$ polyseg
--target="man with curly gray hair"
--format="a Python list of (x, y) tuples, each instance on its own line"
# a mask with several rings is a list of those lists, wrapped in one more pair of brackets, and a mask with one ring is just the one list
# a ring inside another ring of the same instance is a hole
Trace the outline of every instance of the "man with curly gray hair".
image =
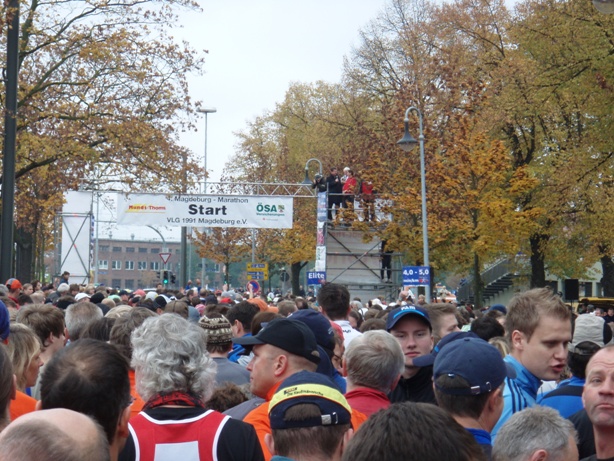
[(149, 318), (132, 333), (132, 365), (135, 370), (137, 391), (146, 403), (142, 412), (129, 421), (130, 436), (119, 460), (158, 461), (184, 459), (252, 460), (257, 461), (264, 459), (254, 428), (247, 424), (206, 408), (205, 403), (214, 389), (216, 365), (206, 352), (206, 333), (199, 327), (176, 315), (166, 314)]

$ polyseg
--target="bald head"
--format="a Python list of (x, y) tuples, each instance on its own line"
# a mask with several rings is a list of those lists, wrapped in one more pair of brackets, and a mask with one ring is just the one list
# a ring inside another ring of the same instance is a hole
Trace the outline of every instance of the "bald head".
[(22, 416), (10, 424), (0, 435), (0, 461), (7, 461), (17, 459), (24, 461), (52, 461), (60, 459), (67, 461), (76, 461), (86, 459), (93, 461), (106, 461), (110, 459), (108, 443), (103, 429), (86, 415), (67, 409), (52, 409), (32, 412)]

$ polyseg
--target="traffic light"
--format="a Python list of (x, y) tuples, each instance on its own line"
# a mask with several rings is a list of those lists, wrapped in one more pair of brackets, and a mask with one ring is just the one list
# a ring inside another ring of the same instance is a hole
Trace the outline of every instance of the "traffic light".
[(164, 285), (167, 285), (169, 282), (169, 271), (165, 270), (163, 272), (163, 276), (162, 281)]
[(160, 270), (159, 270), (157, 271), (156, 272), (156, 280), (161, 280), (161, 275), (162, 275)]
[(174, 273), (175, 272), (170, 272), (170, 280), (172, 284), (175, 284), (176, 282), (176, 277)]

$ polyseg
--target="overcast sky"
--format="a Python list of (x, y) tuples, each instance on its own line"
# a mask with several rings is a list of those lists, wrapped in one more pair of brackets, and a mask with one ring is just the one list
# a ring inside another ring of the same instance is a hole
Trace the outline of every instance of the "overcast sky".
[[(181, 14), (173, 35), (178, 39), (187, 40), (195, 49), (208, 50), (203, 75), (189, 77), (191, 97), (209, 107), (216, 108), (217, 112), (208, 116), (208, 167), (213, 181), (218, 180), (225, 164), (235, 153), (236, 138), (233, 133), (244, 129), (248, 122), (281, 102), (291, 82), (340, 81), (344, 57), (350, 53), (353, 46), (359, 46), (359, 31), (385, 7), (387, 0), (201, 0), (202, 12)], [(129, 238), (133, 235), (143, 239), (158, 239), (158, 235), (146, 227), (124, 226), (101, 222), (100, 237)], [(196, 132), (182, 134), (181, 143), (192, 150), (202, 162), (204, 158), (204, 118)], [(114, 221), (116, 217), (112, 196), (100, 205), (100, 221)], [(179, 228), (160, 228), (167, 240), (179, 240)], [(301, 180), (301, 171), (297, 173), (297, 183)]]
[[(203, 76), (191, 78), (190, 92), (194, 98), (203, 101), (205, 107), (215, 107), (218, 113), (208, 115), (208, 168), (214, 180), (218, 180), (225, 163), (235, 154), (236, 138), (233, 133), (244, 129), (249, 121), (281, 102), (291, 82), (340, 81), (344, 56), (349, 54), (353, 46), (359, 46), (358, 32), (385, 7), (388, 0), (200, 0), (202, 12), (181, 15), (180, 23), (184, 26), (174, 36), (187, 39), (196, 49), (208, 49)], [(204, 119), (196, 133), (184, 133), (181, 143), (204, 158)]]

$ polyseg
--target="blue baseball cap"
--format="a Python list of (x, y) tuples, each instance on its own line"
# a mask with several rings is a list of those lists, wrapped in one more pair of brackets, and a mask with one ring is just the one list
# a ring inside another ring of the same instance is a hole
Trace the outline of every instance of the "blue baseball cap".
[(413, 358), (413, 365), (420, 367), (429, 366), (433, 365), (438, 354), (442, 348), (451, 342), (464, 338), (468, 337), (479, 338), (476, 334), (472, 332), (467, 332), (460, 331), (456, 332), (450, 333), (445, 336), (436, 344), (431, 353), (417, 357)]
[[(454, 341), (452, 341), (442, 347), (435, 359), (433, 371), (433, 379), (437, 390), (443, 393), (453, 395), (478, 395), (496, 390), (504, 381), (506, 377), (515, 378), (516, 374), (512, 366), (504, 361), (498, 350), (492, 345), (480, 338), (467, 337)], [(441, 387), (437, 382), (437, 378), (443, 375), (453, 378), (457, 376), (463, 378), (470, 386)]]
[(330, 321), (320, 313), (312, 309), (302, 309), (294, 312), (288, 317), (289, 319), (299, 321), (307, 325), (314, 334), (318, 345), (331, 351), (334, 350), (335, 346), (334, 331)]
[(394, 327), (399, 320), (407, 315), (413, 315), (418, 317), (422, 320), (428, 324), (429, 328), (432, 332), (432, 327), (430, 319), (427, 311), (423, 308), (411, 305), (405, 306), (393, 309), (388, 315), (386, 323), (386, 330), (389, 331)]
[(8, 310), (5, 304), (0, 300), (0, 340), (5, 341), (9, 336), (10, 318)]
[(507, 315), (507, 308), (502, 304), (494, 304), (487, 310), (492, 311), (498, 311), (505, 315)]

